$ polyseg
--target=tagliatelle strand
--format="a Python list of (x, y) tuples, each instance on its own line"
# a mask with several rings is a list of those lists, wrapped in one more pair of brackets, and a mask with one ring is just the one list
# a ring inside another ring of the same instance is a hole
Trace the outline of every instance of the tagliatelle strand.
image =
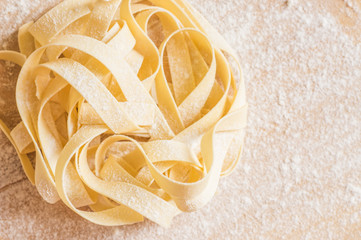
[[(182, 211), (195, 211), (210, 201), (216, 190), (220, 176), (229, 174), (235, 167), (240, 158), (243, 147), (244, 130), (247, 120), (247, 107), (244, 83), (238, 59), (229, 45), (199, 13), (184, 0), (159, 1), (101, 0), (66, 0), (48, 12), (36, 22), (30, 22), (20, 27), (18, 36), (20, 53), (12, 51), (0, 51), (0, 59), (12, 61), (22, 67), (17, 83), (16, 92), (17, 107), (22, 121), (11, 132), (0, 119), (0, 127), (16, 149), (27, 177), (35, 185), (43, 199), (52, 204), (61, 200), (72, 210), (84, 218), (97, 224), (111, 226), (137, 223), (147, 218), (165, 227), (170, 226), (172, 219)], [(235, 76), (225, 55), (231, 56), (236, 63), (239, 79)], [(35, 150), (35, 168), (27, 155)], [(80, 210), (84, 206), (89, 206), (90, 210)]]
[(9, 129), (4, 122), (0, 119), (0, 128), (3, 132), (5, 135), (13, 145), (14, 146), (18, 156), (20, 160), (23, 167), (25, 173), (30, 182), (33, 184), (35, 183), (35, 173), (31, 163), (27, 155), (22, 153), (21, 152), (18, 148), (10, 133), (10, 131)]

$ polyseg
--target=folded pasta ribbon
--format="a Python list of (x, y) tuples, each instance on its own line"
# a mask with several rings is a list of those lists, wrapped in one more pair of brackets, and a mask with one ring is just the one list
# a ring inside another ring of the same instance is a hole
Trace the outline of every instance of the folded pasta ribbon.
[[(0, 127), (16, 149), (26, 175), (47, 203), (56, 203), (59, 199), (80, 216), (94, 223), (110, 226), (137, 223), (147, 218), (165, 227), (169, 226), (173, 217), (183, 211), (194, 211), (205, 205), (215, 194), (220, 176), (229, 174), (235, 167), (240, 158), (247, 119), (247, 107), (244, 84), (237, 56), (219, 33), (185, 0), (150, 1), (112, 0), (65, 0), (34, 22), (25, 23), (19, 30), (18, 38), (20, 52), (0, 51), (0, 59), (14, 62), (21, 66), (16, 87), (16, 104), (22, 120), (12, 131), (0, 119)], [(233, 59), (237, 66), (233, 69), (228, 59)], [(36, 156), (33, 162), (29, 156)]]

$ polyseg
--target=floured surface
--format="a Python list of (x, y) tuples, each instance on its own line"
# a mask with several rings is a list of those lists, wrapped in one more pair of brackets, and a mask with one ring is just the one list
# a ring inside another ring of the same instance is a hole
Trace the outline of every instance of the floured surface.
[[(156, 238), (187, 239), (193, 237), (216, 239), (227, 237), (234, 239), (282, 238), (339, 239), (344, 238), (361, 239), (361, 161), (361, 101), (359, 95), (361, 91), (361, 4), (359, 0), (297, 1), (293, 0), (219, 1), (192, 0), (193, 4), (225, 37), (228, 42), (236, 48), (244, 69), (249, 105), (249, 123), (242, 161), (232, 175), (221, 180), (217, 194), (209, 204), (200, 211), (176, 217), (170, 229), (164, 229), (148, 221), (144, 223), (122, 227), (100, 227), (81, 219), (60, 203), (50, 205), (44, 202), (29, 182), (20, 180), (24, 178), (17, 157), (4, 136), (0, 134), (0, 238), (56, 239), (113, 238), (152, 239)], [(54, 5), (58, 1), (51, 1), (45, 5), (37, 1), (22, 0), (15, 3), (1, 1), (0, 18), (3, 24), (0, 28), (0, 48), (14, 49), (16, 36), (14, 32), (22, 23), (38, 17), (46, 9)], [(11, 115), (6, 121), (12, 128), (18, 119), (15, 113), (14, 99), (12, 90), (17, 74), (16, 70), (8, 75), (5, 70), (12, 67), (0, 64), (0, 116)]]

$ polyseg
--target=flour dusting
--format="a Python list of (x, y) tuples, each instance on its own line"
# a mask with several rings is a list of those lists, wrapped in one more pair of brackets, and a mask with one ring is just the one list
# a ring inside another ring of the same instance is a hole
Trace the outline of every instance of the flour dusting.
[[(97, 226), (75, 216), (61, 204), (51, 205), (45, 204), (28, 182), (22, 182), (0, 192), (0, 219), (6, 216), (8, 221), (0, 221), (0, 237), (23, 238), (41, 238), (90, 239), (95, 238), (120, 239), (189, 239), (193, 238), (218, 239), (360, 239), (361, 233), (361, 116), (360, 112), (361, 106), (361, 3), (357, 0), (320, 0), (310, 1), (290, 0), (220, 1), (190, 0), (192, 4), (214, 25), (237, 52), (241, 60), (249, 104), (249, 113), (245, 147), (240, 164), (231, 176), (220, 180), (219, 190), (211, 202), (198, 212), (186, 214), (176, 217), (170, 229), (164, 229), (148, 221), (130, 226), (113, 228)], [(55, 0), (50, 2), (21, 0), (15, 2), (7, 0), (0, 7), (0, 20), (4, 23), (0, 27), (0, 47), (13, 49), (16, 29), (23, 23), (40, 16), (41, 12), (55, 4)], [(0, 134), (0, 147), (6, 151), (0, 154), (0, 184), (8, 184), (21, 177), (22, 173), (14, 152), (6, 141)], [(0, 67), (0, 93), (11, 77), (5, 74), (3, 63)], [(9, 98), (0, 94), (0, 104)]]

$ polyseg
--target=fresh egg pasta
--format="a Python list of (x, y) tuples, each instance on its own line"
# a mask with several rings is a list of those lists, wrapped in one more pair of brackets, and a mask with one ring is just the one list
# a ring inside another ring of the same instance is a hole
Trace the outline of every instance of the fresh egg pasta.
[[(71, 209), (84, 218), (97, 224), (111, 226), (129, 224), (143, 221), (144, 217), (166, 227), (170, 225), (172, 218), (183, 211), (194, 211), (205, 205), (215, 193), (220, 176), (229, 174), (240, 160), (247, 117), (247, 107), (244, 82), (236, 55), (220, 34), (185, 0), (150, 0), (146, 1), (116, 0), (66, 0), (52, 9), (35, 22), (26, 23), (19, 30), (18, 39), (20, 52), (0, 51), (0, 59), (11, 61), (22, 67), (16, 84), (16, 102), (22, 121), (11, 131), (0, 119), (0, 127), (16, 149), (26, 175), (35, 186), (44, 200), (52, 204), (61, 200)], [(229, 59), (236, 63), (238, 74), (233, 73)], [(34, 152), (34, 162), (29, 159), (28, 154)]]

